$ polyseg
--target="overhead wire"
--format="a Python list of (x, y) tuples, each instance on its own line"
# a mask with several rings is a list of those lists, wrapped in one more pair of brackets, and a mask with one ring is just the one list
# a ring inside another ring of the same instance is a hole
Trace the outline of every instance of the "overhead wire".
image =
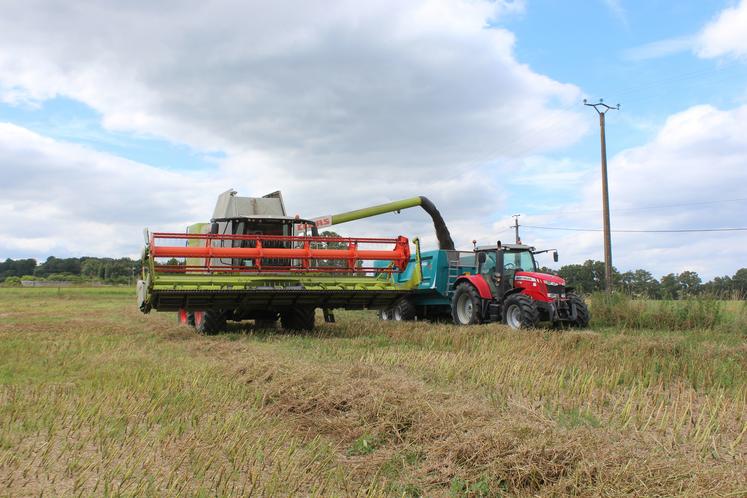
[[(614, 229), (610, 231), (613, 233), (680, 233), (703, 232), (722, 232), (743, 231), (747, 231), (747, 227), (728, 227), (726, 228), (709, 228), (687, 229), (654, 229), (650, 230), (628, 229)], [(527, 225), (521, 225), (522, 228), (552, 230), (567, 231), (592, 232), (601, 232), (604, 230), (600, 228), (578, 228), (556, 227), (551, 227)]]

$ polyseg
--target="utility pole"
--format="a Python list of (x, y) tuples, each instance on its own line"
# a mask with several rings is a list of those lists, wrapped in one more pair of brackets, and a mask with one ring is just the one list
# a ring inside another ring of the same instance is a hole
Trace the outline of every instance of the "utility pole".
[(605, 272), (605, 289), (608, 294), (612, 289), (612, 265), (611, 242), (609, 199), (607, 172), (606, 141), (605, 132), (605, 114), (610, 110), (619, 110), (620, 106), (618, 103), (616, 107), (607, 106), (601, 98), (598, 103), (594, 104), (587, 103), (586, 99), (583, 100), (584, 105), (592, 107), (596, 110), (599, 116), (600, 126), (601, 154), (602, 182), (603, 212), (604, 244)]
[(516, 244), (520, 244), (521, 242), (519, 234), (519, 226), (518, 219), (520, 215), (521, 214), (516, 214), (512, 216), (514, 218), (515, 222), (513, 226), (515, 230), (515, 242)]

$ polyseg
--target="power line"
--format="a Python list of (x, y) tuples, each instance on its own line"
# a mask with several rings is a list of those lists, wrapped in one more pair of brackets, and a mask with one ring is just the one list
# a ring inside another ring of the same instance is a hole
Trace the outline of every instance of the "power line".
[[(747, 231), (747, 227), (731, 227), (727, 228), (715, 228), (693, 229), (672, 229), (650, 230), (618, 229), (610, 231), (617, 233), (679, 233), (702, 232), (719, 232), (742, 231)], [(550, 230), (570, 231), (591, 232), (600, 232), (604, 231), (603, 229), (591, 228), (577, 228), (555, 227), (534, 226), (528, 225), (522, 225), (523, 227), (528, 228)]]

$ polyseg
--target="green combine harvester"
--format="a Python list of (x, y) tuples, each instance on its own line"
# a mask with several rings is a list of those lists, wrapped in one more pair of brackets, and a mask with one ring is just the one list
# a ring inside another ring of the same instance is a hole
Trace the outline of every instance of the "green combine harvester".
[[(453, 250), (454, 246), (443, 219), (430, 201), (421, 196), (359, 210), (311, 219), (287, 216), (280, 191), (259, 198), (239, 197), (231, 190), (220, 195), (210, 223), (199, 223), (189, 226), (185, 233), (146, 232), (142, 278), (138, 282), (138, 300), (141, 311), (148, 314), (151, 310), (177, 312), (179, 323), (193, 325), (200, 333), (212, 334), (224, 330), (228, 321), (255, 320), (257, 327), (274, 327), (279, 318), (283, 327), (290, 330), (311, 330), (314, 326), (316, 308), (322, 308), (326, 321), (334, 321), (333, 309), (388, 309), (420, 284), (420, 272), (413, 272), (407, 280), (394, 277), (406, 269), (411, 258), (410, 243), (406, 237), (381, 238), (321, 237), (318, 230), (329, 226), (418, 206), (423, 207), (432, 217), (441, 248)], [(419, 258), (419, 244), (415, 238), (415, 258)]]

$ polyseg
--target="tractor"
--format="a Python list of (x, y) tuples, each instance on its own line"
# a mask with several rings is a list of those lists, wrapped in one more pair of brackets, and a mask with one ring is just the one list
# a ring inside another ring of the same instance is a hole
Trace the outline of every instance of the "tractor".
[[(521, 244), (502, 244), (498, 242), (496, 246), (475, 248), (471, 251), (443, 250), (425, 251), (412, 257), (407, 269), (394, 278), (406, 280), (414, 273), (420, 273), (420, 285), (390, 308), (380, 311), (379, 317), (384, 320), (447, 319), (458, 325), (466, 325), (493, 322), (502, 322), (514, 329), (534, 328), (539, 322), (549, 322), (555, 326), (587, 327), (590, 319), (589, 311), (583, 300), (568, 287), (560, 276), (537, 272), (536, 254), (545, 253), (551, 250), (536, 251), (533, 247)], [(552, 250), (554, 260), (558, 260), (557, 251)]]

